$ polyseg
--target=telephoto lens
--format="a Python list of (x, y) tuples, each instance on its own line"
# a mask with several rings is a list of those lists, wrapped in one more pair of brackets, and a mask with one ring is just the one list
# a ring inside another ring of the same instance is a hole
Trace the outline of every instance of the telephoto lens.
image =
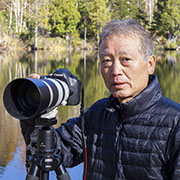
[(24, 78), (15, 79), (8, 84), (5, 89), (3, 97), (4, 105), (9, 114), (18, 119), (33, 119), (39, 117), (39, 116), (52, 110), (56, 107), (60, 105), (77, 105), (80, 101), (80, 82), (76, 76), (72, 75), (70, 71), (66, 69), (57, 69), (52, 75), (46, 76), (42, 79)]

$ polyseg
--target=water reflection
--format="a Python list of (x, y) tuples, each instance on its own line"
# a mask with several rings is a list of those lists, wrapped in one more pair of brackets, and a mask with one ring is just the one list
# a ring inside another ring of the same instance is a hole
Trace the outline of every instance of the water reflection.
[[(0, 95), (1, 99), (0, 104), (0, 179), (5, 176), (2, 175), (6, 174), (6, 168), (10, 166), (17, 154), (18, 155), (19, 154), (21, 156), (16, 159), (17, 164), (12, 164), (14, 165), (10, 167), (12, 168), (15, 165), (17, 168), (17, 172), (20, 170), (25, 159), (24, 155), (25, 151), (25, 146), (22, 146), (23, 142), (24, 144), (20, 131), (19, 124), (18, 120), (16, 120), (11, 117), (7, 113), (4, 109), (2, 102), (2, 93), (3, 89), (1, 85), (0, 88)], [(19, 148), (22, 150), (20, 151), (16, 152), (17, 148)], [(18, 161), (21, 165), (17, 167), (18, 163)], [(6, 178), (2, 178), (3, 180)]]
[[(25, 170), (24, 166), (25, 156), (24, 158), (25, 150), (25, 145), (20, 132), (19, 120), (13, 119), (4, 109), (2, 101), (2, 97), (3, 91), (8, 82), (16, 78), (23, 77), (27, 77), (31, 73), (37, 72), (42, 75), (46, 75), (50, 73), (59, 68), (68, 68), (72, 73), (77, 75), (84, 85), (85, 89), (85, 106), (87, 107), (93, 103), (93, 102), (102, 97), (105, 96), (106, 90), (103, 82), (99, 72), (99, 66), (97, 62), (97, 56), (92, 54), (85, 53), (87, 52), (78, 53), (74, 53), (70, 54), (65, 52), (60, 54), (55, 54), (51, 52), (37, 51), (33, 54), (18, 53), (15, 55), (5, 55), (0, 61), (0, 70), (1, 74), (0, 81), (0, 93), (1, 97), (0, 102), (0, 162), (0, 179), (7, 180), (13, 179), (24, 179), (25, 175)], [(58, 120), (58, 124), (55, 126), (58, 126), (67, 119), (71, 117), (77, 116), (81, 113), (79, 112), (80, 106), (66, 107), (59, 107)], [(17, 178), (15, 178), (10, 173), (14, 169)]]
[[(6, 54), (0, 55), (0, 74), (1, 72), (0, 81), (0, 179), (6, 180), (17, 179), (24, 179), (25, 175), (24, 160), (25, 162), (25, 146), (20, 132), (19, 121), (11, 117), (4, 109), (2, 101), (2, 95), (4, 88), (8, 82), (16, 78), (23, 77), (27, 77), (31, 73), (37, 72), (42, 75), (46, 75), (52, 72), (58, 68), (67, 68), (74, 74), (76, 74), (83, 83), (85, 88), (85, 106), (88, 107), (96, 100), (108, 95), (108, 94), (99, 71), (99, 64), (97, 58), (97, 54), (90, 53), (85, 51), (78, 53), (70, 53), (68, 52), (56, 53), (40, 51), (36, 51), (35, 54), (27, 54), (23, 52), (14, 52), (14, 54)], [(164, 95), (180, 103), (180, 92), (178, 88), (180, 87), (180, 75), (179, 71), (180, 67), (180, 55), (174, 52), (163, 53), (161, 54), (157, 54), (158, 59), (157, 63), (156, 74), (158, 75), (163, 92)], [(68, 118), (79, 115), (79, 106), (67, 107), (68, 106), (62, 107), (60, 105), (58, 116), (58, 126)]]
[(178, 52), (174, 51), (169, 51), (171, 52), (167, 52), (161, 56), (161, 61), (158, 61), (157, 64), (156, 69), (156, 73), (158, 76), (161, 86), (163, 92), (163, 96), (164, 95), (177, 102), (180, 103), (180, 93), (179, 89), (180, 85), (180, 72), (179, 74), (180, 66), (180, 55)]

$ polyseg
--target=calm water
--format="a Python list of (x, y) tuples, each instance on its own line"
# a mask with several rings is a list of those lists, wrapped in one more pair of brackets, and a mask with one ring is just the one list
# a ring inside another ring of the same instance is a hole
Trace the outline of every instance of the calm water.
[[(73, 74), (77, 75), (84, 85), (85, 89), (85, 106), (87, 107), (92, 104), (96, 100), (108, 95), (108, 93), (101, 78), (99, 70), (99, 64), (97, 60), (97, 56), (87, 51), (87, 55), (83, 53), (74, 53), (70, 54), (65, 52), (66, 53), (39, 52), (35, 54), (25, 54), (22, 52), (15, 52), (11, 54), (0, 54), (0, 129), (0, 180), (24, 180), (26, 176), (26, 173), (24, 165), (25, 159), (25, 145), (20, 131), (19, 120), (13, 118), (5, 111), (2, 100), (3, 91), (8, 82), (16, 78), (29, 76), (27, 75), (35, 72), (42, 75), (46, 75), (59, 68), (68, 68)], [(158, 76), (164, 95), (180, 103), (180, 93), (179, 89), (180, 85), (180, 56), (175, 52), (160, 54), (158, 51), (157, 56), (158, 61), (157, 64), (156, 73)], [(65, 107), (60, 107), (59, 105), (58, 123), (55, 127), (59, 126), (63, 122), (67, 120), (68, 118), (79, 115), (79, 106)], [(83, 164), (68, 170), (72, 180), (78, 180), (82, 179)], [(50, 179), (52, 180), (56, 179), (54, 172), (50, 172)]]

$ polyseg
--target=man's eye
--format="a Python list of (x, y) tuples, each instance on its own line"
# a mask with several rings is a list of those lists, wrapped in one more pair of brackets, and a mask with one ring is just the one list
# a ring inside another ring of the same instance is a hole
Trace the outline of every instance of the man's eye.
[(132, 59), (125, 57), (121, 59), (121, 62), (125, 64), (129, 64), (132, 60)]
[(112, 63), (111, 59), (105, 59), (101, 61), (103, 62), (102, 63), (104, 67), (110, 67)]
[(132, 59), (128, 58), (123, 58), (124, 61), (130, 61)]
[(108, 63), (112, 61), (109, 59), (105, 59), (104, 58), (103, 63)]

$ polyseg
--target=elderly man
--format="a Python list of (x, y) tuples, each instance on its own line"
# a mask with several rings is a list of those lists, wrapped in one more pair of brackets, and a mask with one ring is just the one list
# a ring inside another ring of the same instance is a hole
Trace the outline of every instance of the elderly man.
[[(157, 77), (153, 73), (155, 69), (156, 58), (153, 54), (153, 47), (152, 38), (138, 22), (134, 20), (129, 19), (127, 20), (115, 20), (106, 25), (102, 33), (99, 44), (99, 53), (101, 68), (101, 72), (105, 83), (111, 94), (109, 97), (100, 100), (96, 102), (89, 108), (85, 114), (85, 137), (87, 145), (87, 172), (85, 172), (84, 179), (91, 180), (176, 180), (180, 179), (180, 105), (163, 96), (161, 90)], [(71, 119), (56, 129), (60, 143), (61, 151), (63, 155), (63, 164), (67, 167), (75, 166), (83, 161), (83, 153), (81, 119), (80, 117)], [(21, 121), (24, 136), (28, 129), (25, 122)]]

